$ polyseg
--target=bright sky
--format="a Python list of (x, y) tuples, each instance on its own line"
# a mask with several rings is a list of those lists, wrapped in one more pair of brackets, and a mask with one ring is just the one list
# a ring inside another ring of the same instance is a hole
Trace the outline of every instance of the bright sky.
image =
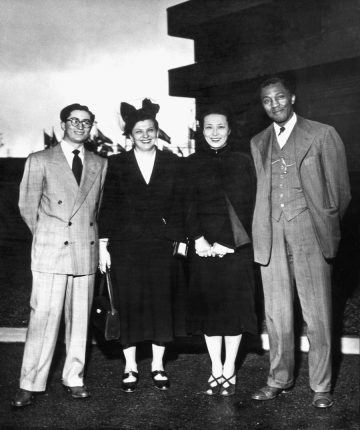
[(167, 8), (184, 1), (177, 0), (0, 0), (0, 98), (1, 102), (0, 121), (0, 131), (4, 145), (0, 150), (0, 156), (24, 157), (32, 152), (43, 148), (43, 129), (51, 134), (53, 125), (58, 139), (62, 136), (59, 124), (59, 112), (64, 106), (76, 102), (87, 105), (95, 113), (98, 126), (105, 135), (123, 145), (124, 139), (119, 124), (119, 108), (121, 100), (138, 105), (144, 97), (148, 97), (160, 104), (160, 111), (157, 117), (161, 128), (172, 137), (173, 144), (182, 146), (187, 144), (188, 125), (192, 125), (194, 113), (194, 103), (192, 99), (168, 97), (168, 69), (193, 63), (193, 41), (167, 36)]

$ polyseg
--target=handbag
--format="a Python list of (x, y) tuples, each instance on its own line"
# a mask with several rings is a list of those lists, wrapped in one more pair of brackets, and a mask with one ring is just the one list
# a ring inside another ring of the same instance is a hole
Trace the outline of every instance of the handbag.
[[(106, 270), (105, 274), (101, 277), (99, 289), (99, 295), (93, 299), (92, 316), (91, 321), (96, 333), (101, 340), (110, 341), (120, 339), (120, 319), (118, 311), (114, 308), (114, 300), (112, 284), (109, 270)], [(104, 296), (104, 286), (106, 280), (108, 296)]]
[(173, 256), (176, 256), (187, 257), (188, 251), (189, 242), (187, 238), (185, 242), (174, 242), (173, 245)]

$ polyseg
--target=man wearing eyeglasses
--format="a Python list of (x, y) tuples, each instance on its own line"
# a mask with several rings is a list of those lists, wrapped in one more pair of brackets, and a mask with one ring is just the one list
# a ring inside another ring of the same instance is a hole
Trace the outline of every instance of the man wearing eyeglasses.
[(56, 343), (62, 312), (64, 308), (65, 326), (66, 358), (62, 375), (62, 383), (73, 399), (86, 399), (90, 394), (83, 382), (88, 323), (93, 294), (94, 278), (98, 263), (98, 243), (97, 218), (108, 161), (84, 149), (84, 143), (88, 140), (95, 116), (87, 107), (76, 103), (64, 108), (60, 113), (61, 127), (64, 132), (64, 136), (59, 145), (31, 154), (26, 161), (23, 177), (20, 186), (19, 206), (21, 214), (33, 235), (31, 262), (33, 281), (30, 304), (31, 310), (20, 377), (20, 388), (12, 401), (13, 407), (23, 407), (31, 404), (34, 399), (33, 393), (45, 391), (48, 374)]
[(340, 222), (350, 201), (350, 188), (344, 146), (340, 137), (333, 127), (303, 118), (294, 112), (295, 95), (288, 83), (283, 78), (273, 77), (261, 84), (261, 102), (266, 113), (273, 122), (270, 126), (251, 140), (251, 149), (257, 173), (257, 194), (253, 222), (253, 242), (255, 259), (261, 266), (266, 318), (270, 347), (270, 368), (266, 385), (252, 395), (253, 400), (270, 401), (294, 385), (294, 313), (293, 306), (295, 284), (306, 325), (310, 348), (308, 357), (310, 386), (314, 393), (312, 405), (318, 408), (332, 407), (331, 352), (331, 261), (336, 255), (340, 239)]

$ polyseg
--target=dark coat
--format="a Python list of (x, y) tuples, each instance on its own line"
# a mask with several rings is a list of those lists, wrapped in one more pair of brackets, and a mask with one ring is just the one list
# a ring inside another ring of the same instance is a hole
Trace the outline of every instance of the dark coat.
[(252, 215), (255, 198), (255, 173), (251, 158), (243, 153), (233, 150), (230, 142), (225, 148), (215, 151), (207, 147), (190, 156), (188, 161), (187, 176), (189, 191), (187, 206), (187, 235), (193, 240), (202, 236), (211, 244), (215, 242), (231, 248), (236, 248), (225, 195), (227, 195), (238, 217), (250, 237)]
[(180, 175), (180, 159), (175, 155), (157, 150), (153, 171), (149, 184), (145, 182), (136, 161), (133, 149), (131, 151), (110, 157), (108, 172), (106, 179), (99, 223), (100, 231), (100, 237), (108, 238), (112, 241), (137, 239), (144, 236), (175, 241), (179, 241), (184, 238), (182, 194)]

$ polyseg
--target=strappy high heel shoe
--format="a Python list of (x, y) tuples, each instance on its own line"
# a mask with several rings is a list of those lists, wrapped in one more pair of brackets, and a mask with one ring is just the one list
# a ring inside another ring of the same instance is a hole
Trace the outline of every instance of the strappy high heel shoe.
[[(137, 386), (139, 380), (139, 376), (138, 372), (129, 370), (130, 371), (123, 374), (123, 378), (121, 386), (121, 390), (127, 393), (131, 393), (134, 392)], [(130, 377), (128, 376), (132, 376), (136, 378), (135, 381), (127, 382), (123, 381), (126, 379)]]
[[(222, 376), (216, 377), (212, 374), (211, 376), (212, 378), (207, 382), (208, 386), (207, 390), (204, 392), (208, 395), (214, 395), (219, 394), (220, 390), (222, 386)], [(216, 383), (215, 385), (211, 385), (215, 382)]]
[[(235, 382), (236, 380), (236, 374), (234, 374), (229, 378), (227, 378), (223, 376), (223, 379), (220, 390), (220, 395), (225, 396), (230, 396), (235, 394), (236, 382), (234, 383), (230, 382), (231, 379), (235, 377)], [(223, 385), (225, 384), (229, 384), (227, 386)]]

